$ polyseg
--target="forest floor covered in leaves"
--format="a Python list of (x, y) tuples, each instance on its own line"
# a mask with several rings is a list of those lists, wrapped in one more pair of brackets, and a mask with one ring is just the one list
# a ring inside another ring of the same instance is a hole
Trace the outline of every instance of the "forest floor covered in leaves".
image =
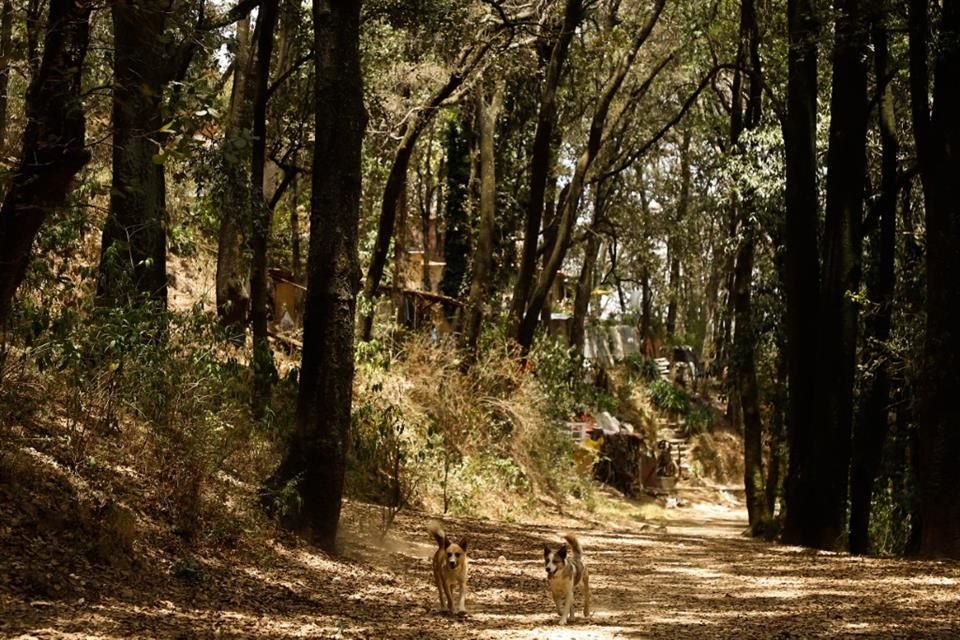
[[(630, 638), (960, 638), (960, 565), (953, 563), (853, 557), (772, 544), (743, 537), (746, 513), (731, 494), (715, 488), (683, 489), (681, 508), (652, 510), (599, 488), (596, 513), (539, 518), (535, 524), (448, 518), (444, 523), (451, 537), (468, 536), (471, 566), (466, 618), (441, 616), (428, 562), (435, 547), (424, 528), (429, 514), (404, 511), (382, 543), (376, 534), (377, 510), (353, 504), (345, 505), (343, 555), (336, 559), (269, 530), (188, 545), (141, 522), (132, 560), (112, 563), (99, 560), (88, 544), (91, 531), (65, 526), (54, 536), (52, 523), (70, 524), (70, 499), (54, 500), (66, 488), (60, 480), (25, 470), (22, 459), (13, 479), (8, 461), (0, 487), (0, 638), (386, 638), (595, 639)], [(544, 586), (542, 560), (543, 543), (559, 544), (562, 531), (574, 531), (581, 539), (594, 593), (594, 616), (561, 628)], [(27, 483), (34, 498), (31, 508), (9, 492)]]

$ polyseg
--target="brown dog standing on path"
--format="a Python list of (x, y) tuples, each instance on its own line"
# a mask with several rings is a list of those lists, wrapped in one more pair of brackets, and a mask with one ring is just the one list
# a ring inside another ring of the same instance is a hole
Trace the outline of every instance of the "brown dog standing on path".
[[(467, 541), (463, 537), (457, 544), (450, 541), (438, 523), (429, 523), (428, 530), (437, 542), (438, 548), (434, 554), (432, 562), (434, 578), (439, 594), (441, 611), (462, 615), (466, 615), (465, 602), (468, 574)], [(456, 585), (459, 589), (458, 604), (454, 607), (453, 596), (453, 589)]]

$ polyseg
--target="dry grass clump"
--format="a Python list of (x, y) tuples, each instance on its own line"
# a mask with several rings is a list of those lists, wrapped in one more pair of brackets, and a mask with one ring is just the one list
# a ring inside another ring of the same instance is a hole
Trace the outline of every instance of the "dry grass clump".
[(572, 468), (572, 443), (561, 425), (545, 412), (548, 401), (537, 378), (528, 371), (507, 341), (488, 341), (469, 370), (452, 343), (433, 344), (426, 336), (411, 336), (392, 351), (381, 348), (363, 354), (358, 369), (354, 452), (348, 484), (353, 494), (395, 510), (411, 504), (438, 511), (513, 519), (530, 506), (537, 494), (548, 493), (558, 497), (570, 490), (570, 484), (580, 482)]

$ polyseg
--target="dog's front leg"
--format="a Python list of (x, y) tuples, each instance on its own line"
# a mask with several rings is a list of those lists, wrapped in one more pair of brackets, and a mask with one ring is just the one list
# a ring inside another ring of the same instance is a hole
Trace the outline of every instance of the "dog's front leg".
[(463, 581), (459, 583), (459, 600), (457, 612), (461, 614), (466, 614), (465, 605), (465, 599), (467, 588), (466, 583), (467, 582)]
[(451, 613), (455, 613), (452, 589), (449, 583), (446, 579), (442, 579), (441, 582), (443, 590), (443, 594), (446, 599), (446, 606), (443, 611), (448, 611)]
[(567, 589), (562, 599), (562, 607), (560, 624), (563, 625), (567, 624), (568, 620), (572, 620), (572, 612), (573, 598), (572, 583), (571, 588)]

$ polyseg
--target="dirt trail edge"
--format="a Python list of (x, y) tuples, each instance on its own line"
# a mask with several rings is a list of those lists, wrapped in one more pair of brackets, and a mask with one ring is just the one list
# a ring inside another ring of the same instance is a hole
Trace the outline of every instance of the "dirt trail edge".
[[(616, 638), (960, 638), (960, 567), (957, 563), (861, 558), (770, 544), (744, 537), (745, 515), (739, 507), (696, 503), (670, 511), (669, 521), (600, 527), (573, 520), (530, 525), (461, 519), (443, 521), (451, 537), (467, 536), (472, 559), (466, 619), (441, 616), (428, 562), (434, 546), (426, 531), (427, 513), (401, 513), (395, 529), (383, 543), (371, 542), (361, 508), (349, 507), (345, 537), (346, 559), (331, 559), (308, 547), (268, 541), (223, 556), (195, 558), (192, 572), (173, 566), (167, 572), (143, 570), (137, 582), (121, 582), (91, 598), (36, 598), (26, 601), (7, 590), (0, 592), (0, 636), (11, 638), (441, 638), (605, 640)], [(544, 543), (559, 544), (563, 530), (579, 535), (590, 572), (595, 612), (588, 621), (579, 614), (573, 624), (561, 628), (544, 584), (542, 553)]]

